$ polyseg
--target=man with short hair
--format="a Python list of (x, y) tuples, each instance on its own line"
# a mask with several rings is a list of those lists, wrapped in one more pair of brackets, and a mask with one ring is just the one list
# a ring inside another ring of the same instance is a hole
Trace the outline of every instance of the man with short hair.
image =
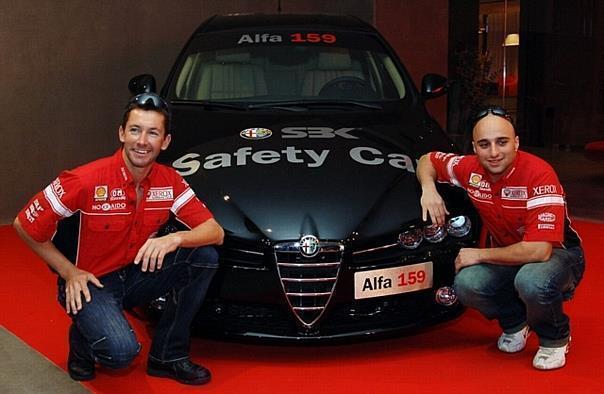
[[(186, 384), (203, 384), (210, 380), (210, 371), (189, 360), (190, 324), (203, 300), (218, 263), (218, 255), (212, 245), (223, 243), (224, 231), (187, 183), (174, 169), (155, 162), (159, 153), (167, 148), (171, 140), (169, 129), (170, 112), (167, 103), (155, 93), (144, 93), (131, 98), (117, 134), (123, 145), (115, 154), (62, 173), (49, 185), (31, 199), (14, 221), (14, 227), (23, 240), (58, 274), (59, 301), (72, 319), (69, 335), (68, 373), (74, 380), (89, 380), (95, 378), (95, 364), (117, 369), (127, 367), (140, 351), (141, 347), (122, 310), (145, 304), (168, 293), (166, 307), (156, 328), (148, 358), (147, 372), (151, 375), (172, 378)], [(64, 249), (55, 236), (59, 222), (79, 214), (79, 226), (76, 244)], [(157, 233), (173, 214), (189, 229), (165, 234)]]
[(475, 155), (461, 156), (450, 153), (432, 152), (420, 158), (417, 175), (422, 188), (421, 204), (423, 220), (430, 218), (433, 223), (443, 225), (449, 212), (436, 187), (436, 182), (445, 182), (465, 189), (481, 218), (483, 225), (479, 248), (461, 248), (455, 261), (456, 274), (454, 286), (461, 303), (479, 310), (488, 319), (497, 319), (503, 331), (497, 343), (498, 349), (511, 354), (524, 349), (531, 329), (539, 336), (540, 347), (533, 360), (533, 367), (544, 370), (560, 368), (565, 365), (570, 339), (569, 317), (563, 312), (563, 301), (571, 296), (583, 275), (584, 261), (580, 238), (570, 225), (563, 189), (553, 169), (546, 162), (531, 154), (518, 150), (519, 140), (510, 118), (503, 108), (490, 106), (479, 111), (475, 118), (472, 144)]

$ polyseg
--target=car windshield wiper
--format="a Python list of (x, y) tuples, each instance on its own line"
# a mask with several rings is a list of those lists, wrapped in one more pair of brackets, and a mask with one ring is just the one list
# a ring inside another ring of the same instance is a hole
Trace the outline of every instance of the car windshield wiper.
[[(248, 105), (247, 108), (253, 110), (255, 109), (272, 108), (288, 110), (295, 110), (292, 108), (299, 107), (303, 108), (316, 107), (358, 107), (375, 110), (381, 110), (384, 108), (380, 105), (351, 100), (296, 100), (292, 101), (281, 101), (253, 104)], [(304, 109), (294, 109), (299, 111)]]
[(239, 110), (243, 111), (248, 109), (247, 106), (240, 104), (228, 103), (212, 101), (202, 100), (172, 100), (171, 103), (176, 104), (182, 104), (202, 106), (208, 108), (231, 109)]

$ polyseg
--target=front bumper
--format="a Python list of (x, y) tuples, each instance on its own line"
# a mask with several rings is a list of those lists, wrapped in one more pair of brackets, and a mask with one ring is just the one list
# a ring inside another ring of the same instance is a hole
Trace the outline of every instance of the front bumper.
[[(443, 245), (433, 245), (420, 251), (380, 250), (363, 255), (345, 254), (333, 294), (320, 319), (311, 326), (303, 324), (296, 318), (282, 288), (278, 271), (273, 261), (259, 267), (234, 266), (224, 262), (215, 279), (204, 304), (193, 323), (193, 332), (205, 336), (301, 343), (323, 342), (357, 338), (368, 338), (408, 332), (455, 318), (465, 310), (458, 302), (450, 306), (445, 306), (436, 302), (436, 290), (444, 286), (452, 286), (454, 275), (454, 260), (460, 247), (465, 245), (462, 240)], [(361, 299), (354, 299), (354, 276), (355, 272), (409, 265), (431, 261), (433, 266), (433, 284), (430, 288), (408, 293)]]

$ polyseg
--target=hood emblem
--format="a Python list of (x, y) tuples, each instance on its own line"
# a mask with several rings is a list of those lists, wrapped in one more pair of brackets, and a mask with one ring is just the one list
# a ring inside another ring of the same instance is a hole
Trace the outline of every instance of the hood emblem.
[(250, 140), (258, 140), (268, 138), (272, 135), (272, 131), (270, 129), (264, 128), (250, 128), (243, 130), (240, 132), (240, 136), (245, 139)]
[(301, 238), (299, 242), (300, 246), (300, 251), (303, 256), (309, 258), (313, 257), (317, 255), (320, 249), (319, 241), (316, 236), (310, 235), (306, 235)]

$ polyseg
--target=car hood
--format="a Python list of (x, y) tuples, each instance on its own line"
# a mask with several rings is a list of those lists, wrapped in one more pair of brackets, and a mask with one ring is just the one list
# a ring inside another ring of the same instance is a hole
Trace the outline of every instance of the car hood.
[(442, 150), (451, 148), (431, 125), (412, 115), (371, 113), (364, 116), (348, 115), (312, 117), (306, 116), (268, 116), (251, 118), (239, 115), (212, 114), (204, 116), (205, 124), (189, 112), (186, 124), (178, 126), (180, 145), (171, 151), (170, 162), (187, 180), (212, 211), (219, 222), (231, 236), (245, 239), (296, 240), (305, 234), (312, 234), (323, 240), (341, 240), (373, 237), (396, 231), (404, 223), (418, 219), (421, 214), (419, 202), (420, 191), (415, 172), (417, 158), (425, 151), (426, 141), (431, 140), (428, 146), (440, 145)]

